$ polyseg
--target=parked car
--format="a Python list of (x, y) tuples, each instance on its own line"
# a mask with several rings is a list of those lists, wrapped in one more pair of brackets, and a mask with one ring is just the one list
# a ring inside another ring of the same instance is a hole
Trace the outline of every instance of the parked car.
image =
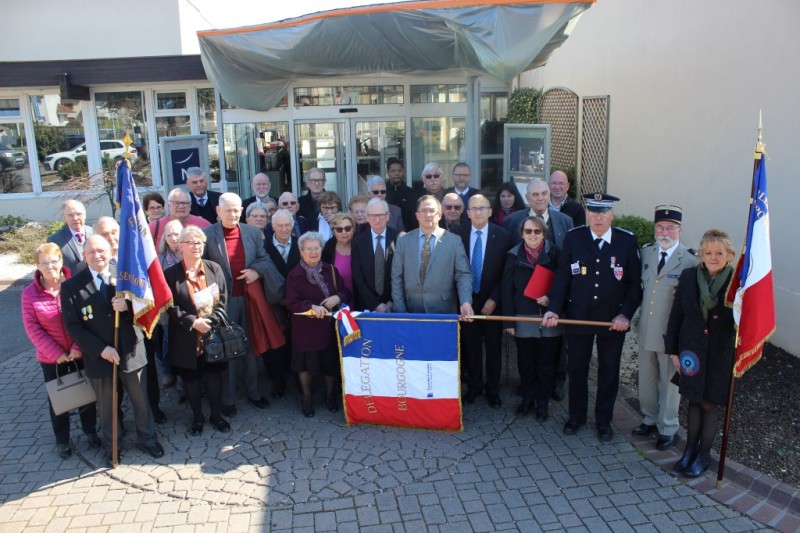
[[(60, 171), (62, 166), (67, 163), (74, 162), (77, 156), (86, 155), (86, 143), (84, 142), (71, 150), (47, 155), (44, 160), (44, 165), (47, 170), (56, 171)], [(115, 161), (122, 159), (125, 149), (124, 143), (120, 140), (100, 140), (101, 153), (103, 157), (107, 156), (111, 159)], [(137, 149), (131, 145), (130, 149), (132, 161), (136, 159)]]
[(0, 144), (0, 169), (7, 169), (13, 167), (17, 169), (23, 169), (26, 163), (26, 155), (24, 151), (18, 150), (10, 147), (4, 144)]

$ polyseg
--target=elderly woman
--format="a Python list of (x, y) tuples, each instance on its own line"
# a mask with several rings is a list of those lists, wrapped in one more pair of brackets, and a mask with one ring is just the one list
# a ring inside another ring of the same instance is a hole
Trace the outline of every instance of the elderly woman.
[[(301, 258), (300, 262), (288, 275), (286, 281), (286, 306), (292, 314), (292, 352), (291, 369), (298, 373), (303, 394), (302, 411), (306, 417), (314, 417), (311, 389), (312, 376), (325, 375), (326, 389), (326, 405), (331, 412), (338, 412), (339, 402), (335, 395), (335, 382), (339, 369), (335, 338), (334, 321), (329, 313), (343, 303), (348, 301), (351, 295), (342, 278), (333, 265), (322, 261), (322, 236), (316, 232), (308, 232), (301, 236), (298, 242)], [(308, 311), (310, 315), (297, 315)]]
[(254, 202), (249, 205), (248, 206), (245, 213), (245, 222), (249, 225), (259, 228), (263, 231), (266, 226), (270, 224), (272, 215), (277, 211), (277, 204), (271, 199), (269, 199), (263, 203)]
[(355, 233), (355, 220), (353, 216), (348, 213), (338, 213), (332, 217), (330, 222), (333, 233), (333, 238), (329, 239), (323, 248), (322, 255), (322, 261), (333, 264), (343, 279), (346, 287), (353, 295), (353, 283), (351, 261), (351, 250), (352, 240)]
[[(175, 264), (179, 263), (182, 258), (180, 247), (180, 235), (183, 229), (182, 223), (176, 219), (166, 223), (157, 249), (159, 262), (164, 271)], [(165, 313), (161, 317), (152, 337), (155, 348), (156, 359), (159, 363), (160, 374), (162, 378), (161, 382), (164, 387), (170, 387), (176, 384), (176, 379), (168, 362), (168, 337), (166, 333), (168, 325), (168, 318)], [(149, 344), (146, 340), (146, 347), (149, 351)]]
[(503, 227), (503, 222), (507, 216), (514, 212), (525, 208), (524, 201), (515, 183), (511, 182), (504, 182), (497, 191), (496, 197), (492, 207), (493, 216), (490, 221)]
[(367, 217), (367, 205), (370, 198), (363, 195), (357, 195), (352, 197), (348, 205), (349, 211), (352, 215), (356, 224), (356, 233), (369, 228)]
[[(213, 315), (225, 309), (227, 295), (224, 275), (220, 266), (213, 262), (202, 259), (206, 240), (205, 234), (197, 226), (187, 225), (180, 234), (182, 261), (167, 269), (164, 274), (173, 296), (173, 305), (169, 310), (169, 360), (172, 367), (183, 380), (186, 397), (193, 413), (193, 419), (189, 427), (189, 434), (196, 437), (202, 434), (205, 421), (201, 405), (201, 381), (205, 381), (205, 387), (211, 410), (210, 421), (217, 431), (224, 433), (230, 432), (230, 424), (222, 417), (222, 374), (227, 368), (227, 362), (210, 363), (206, 361), (203, 346), (202, 335), (211, 329)], [(198, 310), (197, 301), (203, 302)]]
[(697, 266), (684, 270), (679, 278), (665, 336), (665, 353), (669, 354), (677, 372), (679, 391), (688, 401), (687, 443), (684, 454), (673, 469), (691, 478), (697, 477), (709, 467), (710, 452), (718, 425), (718, 406), (727, 404), (733, 365), (735, 334), (732, 312), (724, 303), (726, 289), (733, 274), (732, 262), (736, 253), (727, 232), (712, 229), (705, 232), (701, 240), (698, 254), (702, 262)]
[[(27, 334), (36, 349), (36, 359), (40, 362), (45, 382), (56, 379), (57, 374), (63, 375), (83, 367), (82, 355), (80, 349), (69, 336), (61, 316), (60, 293), (61, 283), (72, 275), (70, 270), (63, 266), (62, 250), (55, 243), (47, 243), (39, 246), (34, 253), (34, 261), (37, 267), (33, 282), (23, 290), (21, 297), (21, 304), (23, 323)], [(71, 455), (70, 438), (70, 422), (69, 413), (55, 414), (52, 404), (48, 402), (50, 416), (59, 456), (64, 459)], [(96, 432), (96, 409), (94, 402), (80, 409), (81, 426), (88, 439), (91, 448), (99, 448), (101, 443)]]
[(142, 207), (149, 223), (150, 222), (157, 220), (164, 215), (165, 200), (161, 194), (157, 192), (152, 192), (142, 196)]
[[(531, 278), (538, 269), (556, 270), (558, 250), (547, 238), (547, 224), (539, 217), (527, 217), (519, 229), (523, 242), (508, 251), (502, 282), (502, 307), (504, 315), (513, 316), (542, 317), (549, 302), (548, 295), (538, 295), (535, 299), (524, 294)], [(555, 358), (560, 346), (560, 338), (563, 334), (563, 327), (543, 328), (540, 323), (522, 322), (518, 321), (506, 325), (506, 331), (515, 336), (518, 358), (518, 370), (520, 375), (522, 400), (517, 409), (519, 415), (526, 415), (535, 404), (537, 421), (544, 422), (548, 417), (548, 404), (553, 388), (555, 372)]]

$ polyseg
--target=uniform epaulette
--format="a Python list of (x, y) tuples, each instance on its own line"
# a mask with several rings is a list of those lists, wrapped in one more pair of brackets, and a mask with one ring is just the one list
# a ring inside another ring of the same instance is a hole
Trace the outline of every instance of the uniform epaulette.
[(696, 250), (692, 248), (688, 248), (687, 251), (687, 252), (696, 257), (697, 257), (697, 250)]
[(648, 248), (653, 246), (657, 244), (658, 243), (653, 242), (652, 243), (648, 243), (641, 247), (644, 249), (644, 248)]
[(579, 229), (587, 227), (586, 225), (580, 225), (582, 226), (577, 226), (571, 229), (567, 231), (570, 232)]
[(632, 236), (635, 236), (635, 234), (631, 231), (624, 228), (614, 226), (613, 229), (619, 230)]

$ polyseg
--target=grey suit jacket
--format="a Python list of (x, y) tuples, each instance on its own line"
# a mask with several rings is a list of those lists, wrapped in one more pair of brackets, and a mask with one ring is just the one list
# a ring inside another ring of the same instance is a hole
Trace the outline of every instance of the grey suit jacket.
[[(73, 237), (69, 227), (66, 224), (62, 229), (50, 235), (47, 239), (47, 241), (58, 245), (61, 249), (63, 257), (63, 265), (68, 267), (74, 273), (78, 264), (83, 261), (83, 244), (77, 242)], [(84, 243), (86, 237), (93, 235), (93, 231), (91, 227), (85, 225), (84, 232)]]
[[(270, 287), (265, 287), (265, 291), (269, 294), (270, 288), (275, 288), (275, 284), (283, 285), (284, 279), (266, 252), (263, 242), (262, 231), (257, 228), (243, 224), (239, 224), (239, 228), (245, 253), (245, 268), (251, 268), (258, 272), (265, 285), (270, 284)], [(203, 257), (216, 263), (222, 268), (225, 278), (228, 295), (232, 292), (233, 283), (244, 283), (235, 279), (240, 273), (233, 275), (228, 257), (224, 236), (221, 223), (216, 223), (202, 231), (208, 236)]]
[(698, 260), (681, 242), (663, 267), (660, 273), (657, 272), (657, 266), (660, 259), (660, 247), (656, 242), (643, 247), (641, 253), (642, 271), (643, 298), (639, 322), (639, 347), (643, 350), (664, 353), (664, 336), (666, 332), (668, 321), (674, 298), (674, 294), (682, 271), (696, 265)]
[(472, 303), (472, 282), (470, 268), (461, 238), (441, 228), (434, 230), (435, 241), (425, 278), (424, 285), (420, 283), (419, 273), (420, 267), (420, 229), (414, 230), (399, 238), (395, 246), (395, 253), (392, 265), (392, 299), (395, 313), (429, 313), (448, 314), (459, 313), (459, 304)]
[[(549, 218), (548, 225), (548, 239), (559, 248), (563, 248), (564, 240), (568, 231), (574, 227), (572, 218), (548, 207)], [(513, 244), (519, 244), (522, 240), (519, 229), (523, 221), (530, 216), (530, 209), (525, 209), (513, 213), (505, 218), (503, 225), (506, 229), (512, 233)]]

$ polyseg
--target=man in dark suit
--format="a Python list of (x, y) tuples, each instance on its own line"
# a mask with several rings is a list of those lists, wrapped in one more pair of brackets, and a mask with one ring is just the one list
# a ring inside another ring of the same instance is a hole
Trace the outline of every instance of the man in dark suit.
[(387, 163), (387, 195), (385, 199), (390, 205), (394, 205), (400, 208), (402, 213), (403, 223), (406, 231), (410, 231), (418, 227), (418, 223), (415, 216), (418, 193), (405, 183), (404, 164), (402, 160), (395, 158), (390, 158)]
[(216, 209), (219, 203), (220, 193), (208, 189), (208, 181), (202, 169), (198, 167), (192, 167), (186, 170), (186, 183), (191, 193), (191, 205), (190, 212), (192, 215), (199, 216), (207, 220), (210, 224), (214, 224), (217, 220), (217, 216)]
[(518, 244), (522, 241), (520, 227), (526, 217), (535, 216), (543, 219), (548, 227), (548, 239), (561, 249), (567, 232), (574, 227), (571, 217), (549, 208), (550, 193), (548, 183), (543, 178), (535, 178), (527, 184), (526, 199), (530, 206), (530, 210), (520, 210), (506, 217), (503, 224), (505, 228), (512, 234), (513, 244)]
[[(308, 223), (307, 219), (299, 214), (299, 203), (297, 198), (292, 192), (285, 192), (281, 194), (278, 203), (278, 208), (288, 210), (293, 217), (294, 223), (292, 230), (292, 238), (297, 239), (308, 230)], [(268, 239), (271, 236), (273, 229), (271, 225), (267, 225), (265, 229), (265, 233)]]
[[(114, 407), (112, 401), (113, 365), (119, 365), (118, 376), (132, 404), (133, 408), (139, 447), (155, 458), (163, 456), (164, 451), (157, 439), (153, 418), (143, 381), (143, 372), (146, 362), (142, 333), (133, 323), (133, 314), (125, 298), (113, 297), (114, 289), (108, 263), (111, 252), (109, 243), (100, 235), (93, 235), (86, 240), (84, 251), (87, 267), (63, 283), (61, 291), (61, 302), (64, 322), (69, 334), (82, 350), (86, 372), (97, 398), (97, 411), (99, 415), (101, 428), (101, 440), (109, 452), (112, 446), (112, 416)], [(120, 323), (118, 348), (114, 348), (115, 312), (119, 312)]]
[(558, 211), (572, 218), (574, 227), (585, 225), (586, 219), (584, 210), (580, 203), (568, 197), (569, 183), (567, 175), (562, 171), (554, 171), (549, 178), (550, 200), (550, 209)]
[(62, 206), (62, 217), (66, 225), (61, 229), (48, 237), (46, 241), (56, 244), (61, 248), (63, 259), (63, 265), (67, 267), (74, 273), (78, 264), (83, 261), (83, 249), (86, 239), (93, 234), (93, 230), (85, 225), (86, 217), (86, 210), (83, 204), (77, 200), (69, 199)]
[[(217, 211), (219, 222), (203, 230), (207, 237), (204, 258), (218, 263), (224, 272), (228, 292), (227, 313), (231, 321), (240, 325), (248, 332), (248, 325), (245, 307), (245, 285), (262, 278), (266, 284), (271, 280), (283, 278), (268, 256), (264, 246), (263, 232), (257, 228), (239, 222), (242, 210), (240, 197), (233, 193), (222, 193)], [(269, 405), (269, 401), (261, 394), (258, 382), (257, 359), (250, 354), (229, 362), (227, 386), (227, 390), (223, 390), (223, 415), (228, 416), (235, 416), (236, 387), (240, 378), (244, 379), (249, 400), (256, 408), (263, 409)]]
[(441, 204), (434, 196), (424, 195), (418, 201), (417, 217), (420, 227), (397, 239), (392, 266), (392, 293), (393, 311), (400, 313), (431, 313), (448, 314), (459, 313), (463, 316), (473, 316), (472, 299), (472, 282), (469, 265), (463, 245), (459, 237), (437, 226), (441, 215)]
[[(382, 177), (377, 175), (368, 175), (365, 184), (370, 198), (377, 198), (385, 200), (387, 195), (387, 187), (386, 183)], [(399, 233), (406, 231), (401, 210), (398, 206), (387, 204), (389, 211), (389, 216), (388, 227), (392, 228)]]
[(598, 352), (598, 381), (595, 408), (595, 418), (598, 439), (609, 442), (613, 434), (610, 426), (619, 383), (620, 360), (626, 332), (630, 327), (630, 321), (642, 300), (641, 277), (641, 262), (636, 238), (631, 232), (611, 226), (614, 217), (613, 206), (619, 199), (606, 193), (586, 194), (586, 214), (589, 225), (576, 228), (567, 235), (560, 256), (547, 311), (543, 317), (542, 327), (556, 327), (560, 316), (570, 319), (611, 322), (611, 328), (571, 325), (567, 326), (567, 340), (569, 387), (569, 418), (564, 427), (564, 434), (573, 435), (587, 420), (588, 388), (588, 375), (595, 338)]
[(471, 178), (471, 171), (469, 166), (463, 162), (459, 162), (452, 168), (452, 177), (454, 186), (445, 190), (445, 193), (455, 193), (460, 197), (465, 208), (461, 215), (461, 222), (465, 224), (469, 223), (468, 214), (466, 208), (469, 204), (469, 199), (474, 195), (480, 193), (479, 189), (469, 186)]
[(249, 205), (256, 202), (260, 203), (264, 203), (271, 199), (278, 206), (278, 199), (268, 193), (271, 191), (271, 182), (268, 176), (263, 173), (258, 173), (251, 179), (251, 186), (254, 196), (243, 200), (242, 204), (243, 214), (240, 222), (245, 222), (245, 214)]
[[(474, 309), (481, 315), (492, 315), (499, 306), (503, 271), (506, 254), (512, 245), (510, 232), (488, 221), (492, 213), (490, 201), (480, 193), (470, 197), (468, 213), (470, 224), (463, 224), (455, 231), (461, 238), (470, 263), (472, 278), (472, 300)], [(488, 404), (495, 409), (502, 405), (500, 394), (502, 321), (476, 321), (462, 324), (462, 334), (461, 345), (467, 367), (468, 381), (468, 390), (464, 401), (470, 405), (484, 391), (483, 372), (483, 352), (485, 346), (486, 358), (486, 377), (485, 388)]]
[(304, 180), (307, 189), (307, 193), (299, 198), (299, 214), (310, 221), (316, 220), (320, 212), (318, 202), (318, 196), (325, 191), (326, 175), (320, 168), (311, 168), (306, 174)]
[(372, 198), (367, 205), (367, 218), (370, 230), (359, 233), (353, 239), (351, 249), (351, 260), (356, 309), (380, 312), (390, 312), (392, 308), (391, 299), (391, 277), (392, 261), (398, 232), (388, 226), (389, 212), (389, 204), (380, 198)]

